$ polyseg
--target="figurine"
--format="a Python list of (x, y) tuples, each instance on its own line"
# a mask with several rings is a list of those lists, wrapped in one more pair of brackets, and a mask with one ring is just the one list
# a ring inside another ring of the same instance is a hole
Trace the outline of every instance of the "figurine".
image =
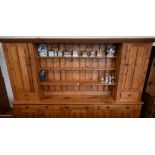
[(108, 76), (108, 83), (111, 84), (112, 82), (112, 76)]
[(59, 56), (58, 55), (57, 51), (55, 51), (54, 54), (55, 57)]
[(105, 79), (103, 75), (100, 80), (102, 81), (100, 82), (105, 82)]
[(64, 52), (64, 57), (71, 57), (71, 52), (70, 52), (66, 50)]
[(86, 51), (84, 51), (82, 55), (82, 57), (88, 57), (88, 55)]
[(77, 50), (73, 50), (73, 57), (78, 57), (79, 56), (79, 52)]
[(114, 83), (114, 80), (115, 78), (112, 74), (112, 83)]
[(105, 78), (105, 83), (108, 84), (109, 82), (109, 77), (106, 73)]
[(53, 51), (48, 51), (48, 56), (50, 57), (54, 57), (55, 56), (55, 52)]
[(115, 50), (115, 46), (113, 45), (108, 45), (107, 50), (107, 57), (113, 57), (116, 51)]
[(96, 57), (96, 52), (94, 51), (92, 51), (90, 57)]
[(46, 79), (47, 74), (45, 70), (41, 70), (39, 73), (39, 77), (41, 81), (45, 81)]
[(62, 51), (58, 51), (58, 57), (62, 57), (63, 56), (63, 52)]
[(97, 53), (97, 57), (102, 57), (103, 55), (101, 50), (100, 49)]
[(40, 44), (38, 47), (39, 56), (42, 57), (47, 57), (47, 48), (45, 44)]

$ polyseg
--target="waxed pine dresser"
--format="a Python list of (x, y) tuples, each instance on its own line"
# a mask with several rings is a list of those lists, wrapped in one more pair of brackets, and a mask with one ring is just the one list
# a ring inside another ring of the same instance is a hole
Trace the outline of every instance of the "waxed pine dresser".
[[(3, 48), (10, 78), (13, 91), (14, 99), (13, 107), (15, 117), (45, 117), (68, 118), (99, 118), (110, 117), (119, 118), (139, 117), (140, 115), (142, 103), (141, 101), (141, 97), (151, 50), (154, 38), (107, 38), (0, 38)], [(60, 51), (59, 55), (48, 55), (43, 57), (38, 54), (38, 46), (42, 44), (47, 47), (47, 51)], [(107, 56), (107, 48), (110, 45), (114, 45), (116, 51), (113, 56)], [(40, 77), (41, 70), (47, 75), (43, 81)], [(72, 53), (74, 51), (75, 55), (66, 56), (61, 53), (66, 52)], [(102, 54), (94, 54), (100, 52)]]

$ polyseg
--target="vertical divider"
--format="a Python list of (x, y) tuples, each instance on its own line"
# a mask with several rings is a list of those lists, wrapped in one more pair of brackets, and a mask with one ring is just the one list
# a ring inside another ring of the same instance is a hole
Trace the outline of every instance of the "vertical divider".
[[(66, 58), (66, 67), (68, 68), (72, 68), (73, 66), (73, 58)], [(68, 81), (72, 81), (73, 79), (73, 75), (71, 70), (67, 70), (66, 73), (67, 71), (67, 79)], [(68, 42), (65, 47), (67, 51), (72, 52), (72, 44), (68, 44)], [(68, 92), (69, 91), (73, 91), (74, 89), (73, 90), (74, 86), (70, 85), (68, 86), (67, 87)]]
[[(66, 78), (67, 72), (63, 69), (61, 69), (60, 73), (61, 75), (61, 80), (65, 80), (63, 81), (67, 80), (67, 76)], [(66, 67), (66, 60), (63, 56), (61, 59), (60, 57), (60, 68), (64, 68)], [(64, 52), (65, 48), (65, 44), (61, 44), (63, 43), (59, 44), (59, 50), (62, 52)], [(61, 86), (62, 90), (62, 91), (66, 91), (67, 90), (67, 86)]]
[[(75, 70), (71, 73), (74, 73), (72, 74), (73, 76), (73, 80), (75, 81), (79, 81), (79, 70)], [(78, 67), (79, 69), (79, 58), (73, 58), (72, 64), (73, 62), (73, 67), (76, 68)], [(79, 51), (79, 45), (77, 44), (73, 44), (73, 49), (71, 50), (75, 50)], [(78, 91), (79, 90), (79, 86), (74, 86), (74, 91)]]
[[(91, 81), (92, 79), (92, 71), (90, 70), (86, 70), (86, 81)], [(88, 58), (90, 59), (86, 59), (86, 66), (85, 67), (89, 69), (91, 69), (92, 65), (92, 58)], [(90, 55), (93, 49), (93, 48), (92, 44), (86, 44), (86, 50), (89, 54)], [(92, 86), (91, 85), (87, 85), (86, 88), (87, 91), (91, 91), (92, 90)]]
[[(57, 81), (61, 80), (60, 79), (60, 70), (54, 70), (54, 79)], [(54, 67), (59, 68), (60, 64), (59, 63), (59, 58), (56, 57), (52, 60), (54, 60)], [(58, 51), (58, 43), (53, 43), (52, 46), (52, 50), (57, 51)], [(59, 91), (61, 90), (61, 86), (60, 85), (56, 85), (55, 88), (58, 92)]]

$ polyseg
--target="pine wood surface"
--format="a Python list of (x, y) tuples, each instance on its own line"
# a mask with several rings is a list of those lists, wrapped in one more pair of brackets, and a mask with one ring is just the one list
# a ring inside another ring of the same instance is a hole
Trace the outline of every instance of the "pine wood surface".
[[(55, 57), (53, 58), (38, 58), (37, 45), (36, 43), (28, 43), (9, 43), (3, 44), (4, 51), (13, 90), (13, 93), (15, 97), (15, 101), (14, 105), (15, 111), (17, 117), (33, 117), (31, 116), (38, 117), (138, 117), (140, 113), (141, 103), (141, 95), (143, 88), (149, 58), (151, 49), (151, 43), (129, 43), (115, 44), (117, 48), (116, 56), (111, 58), (104, 56), (101, 58), (96, 57), (94, 58), (82, 58), (84, 57), (74, 58)], [(68, 40), (64, 40), (48, 42), (47, 46), (48, 50), (65, 50), (72, 51), (75, 49), (81, 53), (86, 50), (88, 52), (95, 50), (104, 50), (104, 45), (108, 45), (100, 42), (101, 40), (77, 40), (77, 42), (73, 39), (72, 41)], [(100, 80), (101, 76), (106, 74), (115, 76), (115, 83), (109, 84), (101, 83)], [(41, 82), (39, 78), (39, 72), (43, 69), (47, 71), (47, 78), (45, 82)], [(49, 105), (50, 107), (47, 113), (45, 109), (39, 110), (43, 106)], [(100, 105), (97, 115), (94, 108), (98, 105)], [(70, 110), (66, 112), (63, 108), (68, 105)], [(109, 111), (105, 114), (107, 110), (107, 106), (111, 107)], [(91, 105), (87, 108), (91, 110), (85, 109), (85, 105)], [(124, 108), (127, 104), (129, 108)], [(30, 108), (26, 108), (27, 105)], [(135, 111), (136, 106), (136, 113)]]
[(56, 105), (52, 106), (43, 104), (45, 105), (15, 105), (15, 109), (14, 111), (15, 117), (28, 117), (32, 118), (33, 117), (50, 118), (54, 117), (55, 118), (135, 118), (139, 117), (141, 109), (141, 105), (108, 105), (96, 105), (98, 104), (92, 105)]

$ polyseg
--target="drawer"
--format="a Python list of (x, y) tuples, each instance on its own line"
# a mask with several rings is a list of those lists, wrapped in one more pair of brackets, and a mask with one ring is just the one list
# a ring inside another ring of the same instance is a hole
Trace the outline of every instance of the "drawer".
[(122, 92), (121, 95), (121, 99), (138, 99), (139, 95), (139, 92)]

